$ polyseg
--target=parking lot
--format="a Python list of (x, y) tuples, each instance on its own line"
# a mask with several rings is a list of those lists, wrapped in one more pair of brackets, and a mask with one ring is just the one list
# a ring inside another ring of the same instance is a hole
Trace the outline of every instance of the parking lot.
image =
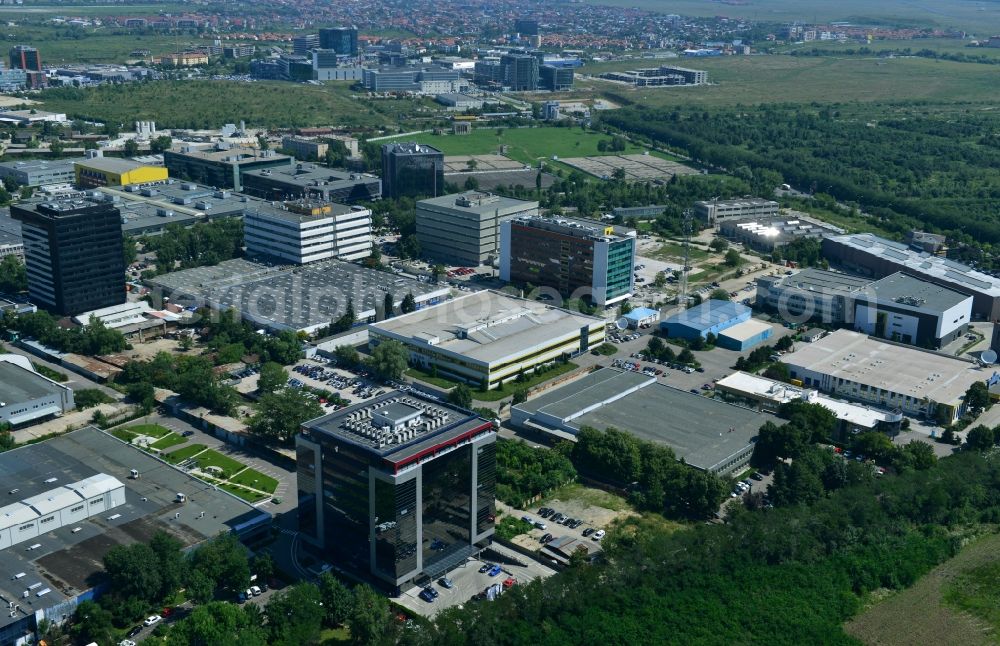
[[(369, 377), (367, 371), (355, 371), (335, 366), (335, 361), (316, 356), (316, 358), (302, 360), (291, 367), (288, 383), (289, 387), (300, 389), (304, 387), (328, 391), (351, 405), (364, 401), (383, 393), (387, 388)], [(321, 402), (327, 412), (332, 412), (342, 407), (334, 401)]]
[[(432, 617), (446, 608), (463, 605), (470, 602), (477, 603), (486, 603), (490, 601), (472, 598), (485, 592), (488, 587), (498, 583), (503, 588), (504, 582), (513, 579), (516, 585), (525, 584), (537, 578), (544, 578), (555, 574), (554, 570), (534, 560), (495, 543), (485, 550), (481, 558), (470, 558), (447, 574), (452, 587), (448, 588), (441, 584), (440, 579), (429, 584), (439, 595), (429, 602), (419, 597), (424, 586), (415, 585), (405, 590), (395, 601), (401, 605), (423, 616)], [(479, 570), (488, 565), (499, 565), (501, 571), (493, 576)]]

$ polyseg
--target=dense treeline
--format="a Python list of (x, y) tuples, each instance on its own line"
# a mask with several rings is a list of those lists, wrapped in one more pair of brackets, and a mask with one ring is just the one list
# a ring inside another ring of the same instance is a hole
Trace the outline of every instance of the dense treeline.
[(188, 229), (177, 223), (168, 224), (162, 235), (142, 238), (143, 245), (147, 251), (156, 252), (158, 272), (165, 273), (174, 270), (179, 262), (181, 269), (216, 264), (222, 261), (243, 256), (243, 224), (241, 219), (233, 218), (224, 218), (206, 223), (198, 223)]
[(656, 511), (675, 518), (706, 518), (717, 511), (728, 490), (727, 483), (716, 475), (697, 470), (678, 461), (674, 453), (669, 447), (639, 439), (628, 433), (611, 428), (602, 431), (583, 426), (577, 436), (577, 441), (572, 447), (571, 454), (574, 463), (580, 472), (590, 477), (629, 488), (629, 501), (639, 508)]
[(426, 644), (536, 644), (735, 643), (748, 644), (855, 643), (840, 630), (842, 622), (860, 609), (864, 594), (878, 588), (896, 589), (910, 585), (936, 564), (954, 554), (961, 544), (963, 528), (1000, 520), (1000, 461), (967, 451), (922, 470), (910, 470), (896, 477), (868, 478), (823, 494), (811, 502), (755, 511), (735, 509), (724, 525), (699, 525), (674, 533), (625, 531), (612, 535), (606, 545), (606, 563), (574, 567), (557, 577), (517, 587), (493, 603), (470, 604), (438, 615), (435, 631), (422, 635)]
[(916, 226), (944, 232), (963, 241), (1000, 242), (1000, 222), (995, 215), (1000, 207), (1000, 179), (994, 170), (1000, 166), (1000, 149), (982, 136), (1000, 130), (1000, 116), (987, 111), (931, 112), (915, 107), (884, 106), (872, 109), (864, 115), (843, 114), (835, 107), (809, 109), (798, 106), (766, 105), (712, 112), (683, 107), (670, 111), (634, 107), (601, 116), (604, 123), (687, 151), (695, 158), (739, 175), (762, 168), (777, 172), (788, 182), (800, 188), (826, 193), (846, 202), (857, 203), (881, 219), (882, 228), (900, 232)]
[(818, 47), (807, 49), (798, 49), (788, 53), (794, 57), (853, 56), (872, 56), (876, 57), (911, 56), (936, 60), (944, 60), (956, 62), (986, 64), (995, 65), (1000, 63), (1000, 57), (992, 56), (988, 54), (977, 54), (971, 49), (967, 52), (947, 52), (924, 48), (916, 50), (909, 48), (885, 48), (875, 49), (868, 47), (837, 49), (829, 49)]
[(130, 346), (121, 332), (107, 328), (100, 320), (94, 319), (86, 326), (71, 328), (60, 327), (57, 320), (51, 315), (41, 310), (34, 313), (23, 314), (16, 317), (9, 313), (0, 316), (0, 331), (15, 330), (23, 336), (32, 338), (51, 348), (62, 352), (92, 355), (108, 354), (124, 350)]
[(515, 507), (523, 509), (533, 497), (549, 493), (558, 487), (574, 480), (577, 474), (572, 462), (561, 453), (542, 448), (535, 448), (518, 441), (498, 440), (497, 445), (497, 487), (496, 498)]

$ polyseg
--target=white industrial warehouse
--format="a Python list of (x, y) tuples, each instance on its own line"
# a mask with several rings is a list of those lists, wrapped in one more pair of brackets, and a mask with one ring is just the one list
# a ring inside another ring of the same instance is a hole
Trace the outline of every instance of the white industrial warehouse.
[(101, 473), (71, 484), (60, 486), (18, 502), (0, 508), (0, 549), (4, 549), (65, 526), (85, 520), (90, 517), (107, 511), (125, 503), (125, 492), (123, 483), (111, 476)]

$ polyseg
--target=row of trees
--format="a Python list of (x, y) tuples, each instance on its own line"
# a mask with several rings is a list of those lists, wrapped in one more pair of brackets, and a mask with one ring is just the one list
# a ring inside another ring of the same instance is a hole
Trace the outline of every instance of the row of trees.
[(24, 264), (18, 257), (11, 255), (7, 255), (0, 262), (0, 293), (14, 295), (27, 290), (27, 282), (26, 269)]
[(795, 185), (830, 194), (839, 200), (863, 205), (879, 219), (880, 226), (902, 232), (918, 226), (946, 232), (964, 240), (1000, 243), (1000, 221), (991, 215), (999, 182), (992, 171), (1000, 162), (1000, 148), (977, 145), (983, 132), (996, 132), (1000, 117), (991, 113), (970, 114), (968, 119), (954, 120), (948, 115), (911, 108), (867, 106), (863, 115), (843, 115), (836, 109), (803, 110), (798, 106), (763, 105), (750, 109), (709, 111), (693, 108), (654, 110), (639, 106), (601, 116), (604, 123), (685, 150), (698, 159), (737, 174), (756, 176), (764, 169)]
[(602, 431), (584, 426), (579, 432), (570, 453), (573, 463), (581, 474), (629, 488), (629, 501), (640, 508), (659, 512), (674, 518), (705, 518), (714, 514), (728, 492), (728, 484), (716, 475), (694, 469), (678, 460), (670, 447), (639, 439), (628, 433), (612, 428)]
[(394, 621), (388, 602), (384, 596), (365, 584), (350, 589), (329, 573), (323, 573), (316, 583), (306, 582), (296, 584), (274, 594), (262, 611), (255, 603), (240, 606), (229, 603), (214, 602), (199, 606), (188, 616), (171, 627), (166, 636), (166, 643), (173, 646), (236, 644), (243, 646), (295, 646), (318, 643), (323, 629), (347, 626), (353, 644), (393, 644), (399, 635), (400, 625)]
[(124, 336), (120, 332), (108, 328), (99, 320), (94, 318), (85, 326), (67, 329), (59, 326), (56, 318), (42, 310), (34, 313), (27, 313), (16, 316), (8, 312), (0, 317), (0, 331), (15, 330), (22, 335), (37, 340), (43, 344), (62, 352), (75, 353), (86, 355), (98, 355), (119, 352), (130, 347)]
[(523, 509), (537, 496), (548, 494), (557, 488), (576, 479), (577, 472), (570, 459), (562, 452), (531, 446), (520, 441), (498, 440), (496, 445), (497, 455), (497, 486), (496, 495), (498, 499), (519, 509)]
[(97, 601), (82, 602), (75, 611), (72, 632), (79, 642), (113, 643), (113, 627), (123, 628), (170, 602), (177, 591), (184, 588), (189, 599), (204, 604), (219, 596), (231, 598), (250, 585), (251, 568), (264, 580), (273, 576), (273, 564), (267, 555), (250, 560), (246, 551), (234, 534), (222, 534), (187, 555), (182, 550), (184, 544), (164, 531), (158, 531), (147, 542), (114, 546), (103, 558), (107, 592)]
[(214, 265), (225, 260), (241, 257), (243, 253), (243, 224), (240, 218), (224, 218), (204, 223), (198, 223), (188, 228), (176, 223), (168, 224), (162, 235), (143, 237), (141, 241), (145, 250), (156, 253), (158, 272), (163, 273), (175, 270), (178, 266), (183, 269), (208, 265)]

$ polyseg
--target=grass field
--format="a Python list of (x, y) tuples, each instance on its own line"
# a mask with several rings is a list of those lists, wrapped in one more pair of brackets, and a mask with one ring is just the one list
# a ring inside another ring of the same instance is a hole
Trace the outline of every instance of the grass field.
[(113, 436), (127, 443), (131, 443), (135, 438), (136, 434), (130, 432), (124, 429), (114, 429), (110, 431)]
[(185, 443), (186, 441), (183, 437), (175, 433), (170, 433), (150, 445), (150, 448), (159, 450), (163, 450)]
[(88, 89), (58, 88), (43, 92), (40, 97), (46, 109), (66, 113), (70, 117), (128, 125), (137, 120), (155, 120), (158, 126), (166, 128), (216, 128), (225, 123), (237, 123), (243, 119), (250, 126), (293, 127), (336, 124), (346, 126), (382, 126), (406, 117), (419, 103), (415, 101), (363, 101), (352, 98), (348, 82), (319, 86), (277, 82), (196, 81), (161, 81), (118, 86), (108, 85)]
[(548, 503), (554, 500), (563, 501), (570, 500), (579, 501), (587, 505), (617, 511), (629, 511), (631, 507), (625, 498), (603, 490), (585, 486), (578, 483), (570, 483), (555, 490), (538, 504)]
[(483, 393), (477, 389), (472, 389), (473, 400), (493, 402), (512, 396), (514, 391), (520, 388), (530, 388), (576, 369), (578, 365), (572, 362), (554, 365), (547, 371), (540, 374), (528, 374), (522, 383), (509, 382), (500, 387)]
[[(1000, 86), (996, 66), (916, 58), (898, 58), (882, 60), (859, 57), (795, 57), (782, 55), (681, 60), (677, 63), (708, 71), (709, 86), (633, 90), (624, 85), (592, 79), (581, 80), (580, 87), (588, 87), (591, 94), (611, 93), (615, 97), (655, 107), (679, 105), (730, 106), (740, 104), (833, 102), (838, 103), (885, 101), (924, 101), (946, 103), (1000, 101)], [(644, 63), (637, 61), (591, 64), (581, 70), (587, 74), (597, 74), (604, 71), (630, 69)]]
[(243, 485), (256, 489), (272, 493), (276, 490), (278, 484), (277, 480), (254, 469), (248, 467), (229, 479), (231, 483)]
[(173, 432), (169, 429), (160, 425), (154, 424), (140, 424), (126, 427), (126, 430), (136, 435), (145, 435), (151, 437), (162, 438)]
[(201, 444), (193, 444), (166, 454), (161, 457), (166, 461), (172, 464), (177, 464), (205, 450), (207, 447)]
[(802, 21), (813, 23), (822, 22), (847, 21), (863, 24), (952, 27), (968, 30), (979, 36), (985, 36), (1000, 31), (1000, 4), (967, 0), (939, 0), (935, 2), (915, 3), (908, 0), (880, 0), (876, 3), (869, 0), (815, 0), (808, 2), (793, 0), (746, 0), (738, 2), (722, 2), (716, 0), (632, 0), (586, 0), (591, 4), (642, 8), (690, 16), (742, 18), (765, 22), (780, 22)]
[(541, 158), (550, 159), (554, 155), (561, 158), (613, 154), (642, 153), (645, 149), (629, 144), (624, 152), (618, 153), (600, 152), (597, 147), (600, 140), (609, 140), (607, 136), (577, 128), (542, 127), (538, 128), (504, 128), (499, 138), (495, 128), (482, 128), (474, 130), (471, 135), (437, 135), (427, 134), (414, 137), (401, 137), (394, 140), (416, 141), (439, 148), (446, 156), (453, 156), (496, 153), (502, 143), (509, 146), (507, 156), (527, 164), (532, 164)]
[[(995, 576), (1000, 565), (1000, 535), (991, 535), (977, 540), (965, 548), (956, 556), (937, 567), (911, 587), (877, 602), (844, 626), (845, 632), (867, 644), (885, 646), (901, 646), (913, 644), (962, 644), (966, 646), (996, 643), (992, 632), (998, 628), (996, 578), (989, 578), (984, 589), (975, 587), (984, 571)], [(950, 605), (956, 601), (955, 589), (960, 590), (960, 610)]]
[[(682, 260), (684, 256), (683, 245), (673, 242), (666, 242), (657, 250), (650, 253), (645, 252), (639, 255), (660, 260)], [(707, 251), (692, 245), (689, 249), (689, 258), (693, 261), (698, 261), (707, 259), (710, 255)]]
[(816, 41), (806, 43), (795, 43), (782, 46), (775, 51), (783, 52), (810, 51), (814, 49), (833, 52), (841, 52), (852, 50), (856, 52), (864, 47), (875, 52), (886, 50), (901, 50), (910, 49), (913, 53), (925, 49), (941, 53), (952, 54), (963, 54), (971, 56), (982, 56), (1000, 61), (1000, 49), (985, 47), (968, 47), (970, 40), (940, 38), (930, 39), (896, 40), (880, 40), (874, 41), (870, 44), (860, 44), (856, 42)]
[(227, 482), (217, 485), (222, 489), (239, 497), (251, 503), (254, 503), (270, 497)]
[(213, 449), (207, 449), (203, 452), (197, 454), (196, 459), (200, 469), (205, 470), (209, 467), (218, 467), (228, 476), (234, 474), (245, 466), (240, 462), (225, 455)]

